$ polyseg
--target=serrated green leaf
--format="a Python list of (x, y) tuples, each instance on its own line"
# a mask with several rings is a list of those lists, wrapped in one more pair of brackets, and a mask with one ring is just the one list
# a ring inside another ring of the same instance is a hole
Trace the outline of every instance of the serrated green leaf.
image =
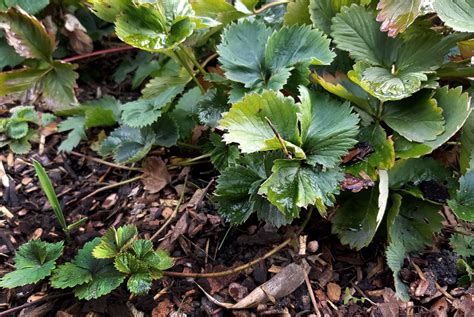
[(165, 96), (175, 96), (179, 94), (183, 91), (185, 86), (191, 79), (188, 74), (176, 74), (176, 76), (159, 76), (152, 79), (147, 83), (145, 87), (142, 91), (142, 97), (145, 99), (151, 99), (160, 97), (166, 100)]
[(28, 138), (24, 138), (26, 137), (23, 138), (18, 140), (13, 140), (8, 143), (10, 151), (11, 151), (16, 154), (27, 154), (31, 149), (31, 145), (29, 142)]
[(354, 138), (358, 133), (358, 125), (359, 119), (357, 115), (353, 113), (349, 103), (347, 102), (343, 103), (326, 95), (316, 94), (303, 87), (300, 88), (301, 102), (300, 119), (301, 125), (302, 147), (307, 157), (307, 162), (312, 165), (319, 164), (328, 167), (332, 167), (336, 166), (342, 156), (357, 142)]
[[(38, 124), (38, 114), (33, 106), (19, 106), (12, 108), (10, 111), (11, 115), (11, 119), (13, 119), (16, 121), (29, 122), (33, 123)], [(47, 114), (43, 114), (43, 116), (45, 115)]]
[(134, 255), (128, 252), (117, 255), (114, 260), (114, 265), (117, 270), (123, 273), (128, 274), (143, 273), (147, 271), (147, 266), (144, 262), (139, 259)]
[(154, 131), (149, 128), (138, 129), (123, 126), (116, 129), (101, 143), (99, 153), (103, 156), (113, 154), (115, 161), (123, 163), (134, 162), (141, 159), (149, 152), (155, 141)]
[(214, 128), (218, 125), (218, 121), (222, 118), (222, 113), (226, 112), (229, 107), (227, 101), (227, 96), (222, 89), (209, 89), (206, 94), (202, 96), (197, 104), (197, 111), (199, 119), (201, 123), (210, 127)]
[(177, 122), (169, 114), (165, 114), (156, 121), (152, 127), (155, 137), (154, 144), (159, 146), (170, 147), (176, 145), (179, 135), (179, 128)]
[(406, 196), (404, 196), (399, 210), (389, 210), (392, 212), (398, 212), (397, 216), (389, 215), (390, 218), (395, 219), (392, 226), (389, 229), (389, 236), (392, 241), (400, 241), (404, 246), (407, 252), (410, 252), (420, 250), (432, 244), (432, 238), (433, 234), (441, 230), (443, 218), (438, 212), (441, 207), (437, 205), (418, 199)]
[(125, 275), (119, 272), (114, 268), (112, 260), (95, 258), (91, 255), (93, 250), (100, 242), (101, 238), (97, 238), (86, 243), (83, 248), (78, 251), (78, 253), (72, 261), (59, 267), (54, 272), (51, 281), (53, 287), (60, 288), (74, 287), (74, 293), (77, 298), (89, 300), (98, 298), (109, 293), (119, 286), (123, 282)]
[(7, 124), (7, 134), (9, 137), (14, 139), (18, 139), (22, 138), (27, 135), (28, 131), (28, 123), (26, 122), (21, 122), (10, 120)]
[(310, 204), (316, 205), (321, 208), (320, 213), (325, 214), (325, 210), (324, 205), (329, 206), (333, 205), (334, 195), (339, 193), (338, 188), (338, 184), (343, 178), (342, 174), (338, 169), (324, 171), (316, 167), (305, 165), (302, 161), (294, 160), (276, 160), (272, 169), (272, 174), (261, 186), (258, 193), (265, 195), (269, 201), (279, 209), (284, 215), (287, 221), (299, 217), (299, 212), (302, 207), (306, 208)]
[(313, 25), (328, 34), (330, 33), (331, 25), (332, 24), (331, 20), (337, 13), (341, 11), (341, 8), (345, 6), (349, 6), (352, 4), (367, 4), (371, 2), (371, 0), (339, 0), (335, 1), (331, 0), (310, 0), (310, 14)]
[(466, 257), (470, 257), (474, 256), (474, 237), (458, 233), (454, 233), (450, 238), (450, 244), (454, 251), (460, 256)]
[(460, 177), (459, 182), (459, 189), (456, 193), (454, 199), (448, 201), (448, 205), (459, 218), (465, 221), (474, 221), (474, 170), (469, 169), (464, 175)]
[(160, 117), (162, 113), (161, 109), (167, 105), (164, 103), (156, 103), (155, 100), (143, 99), (134, 101), (123, 104), (122, 119), (125, 125), (134, 128), (141, 128), (152, 124)]
[(293, 25), (295, 24), (300, 25), (307, 24), (311, 24), (309, 9), (309, 5), (310, 1), (308, 0), (296, 0), (293, 2), (289, 2), (287, 6), (287, 10), (284, 16), (284, 25)]
[(368, 158), (353, 165), (346, 168), (346, 172), (348, 172), (355, 176), (359, 176), (359, 171), (364, 171), (373, 179), (377, 178), (377, 170), (383, 169), (384, 170), (390, 170), (393, 166), (395, 162), (395, 152), (392, 139), (388, 138), (386, 133), (379, 123), (375, 123), (363, 128), (362, 128), (358, 137), (359, 142), (365, 142), (373, 147), (373, 153), (369, 154)]
[(436, 0), (433, 5), (434, 9), (441, 20), (447, 25), (457, 31), (464, 32), (474, 32), (474, 22), (473, 18), (474, 6), (474, 0)]
[(410, 142), (404, 138), (396, 135), (394, 138), (396, 152), (397, 156), (404, 158), (417, 157), (428, 154), (446, 142), (458, 131), (459, 131), (467, 119), (471, 111), (469, 103), (469, 97), (467, 93), (462, 94), (462, 88), (460, 87), (449, 89), (448, 87), (444, 87), (437, 90), (433, 97), (437, 102), (438, 106), (443, 109), (443, 115), (445, 122), (445, 131), (441, 134), (437, 136), (435, 140), (421, 143)]
[(242, 92), (262, 88), (277, 90), (283, 88), (291, 74), (291, 70), (299, 63), (306, 64), (312, 63), (317, 65), (330, 64), (335, 55), (329, 49), (330, 40), (318, 30), (313, 30), (308, 26), (293, 25), (288, 27), (284, 27), (278, 31), (273, 32), (262, 23), (257, 21), (251, 22), (247, 20), (231, 25), (224, 29), (221, 43), (217, 48), (221, 64), (227, 78), (244, 85)]
[[(459, 163), (461, 173), (464, 174), (467, 170), (470, 167), (474, 168), (474, 164), (471, 164), (471, 162), (474, 158), (474, 114), (471, 110), (471, 113), (468, 118), (465, 122), (462, 128), (461, 135), (461, 143)], [(471, 98), (471, 104), (472, 102), (472, 96)]]
[(422, 92), (410, 98), (395, 102), (388, 102), (384, 104), (382, 116), (383, 121), (391, 128), (410, 141), (421, 142), (433, 140), (444, 131), (444, 118), (442, 114), (442, 108), (438, 107), (435, 99), (431, 98), (431, 92), (425, 93)]
[(138, 259), (143, 259), (149, 254), (153, 251), (153, 245), (151, 241), (142, 239), (141, 239), (134, 241), (131, 246), (132, 252), (136, 255)]
[(378, 200), (380, 195), (377, 186), (352, 195), (348, 200), (344, 201), (332, 220), (332, 232), (338, 235), (341, 243), (349, 245), (354, 248), (359, 249), (369, 245), (375, 235), (378, 226), (377, 219), (379, 212)]
[(210, 141), (212, 146), (211, 155), (210, 159), (212, 163), (216, 168), (218, 170), (222, 172), (229, 167), (237, 164), (237, 161), (240, 155), (238, 148), (234, 145), (227, 145), (223, 142), (221, 137), (218, 134), (214, 133), (210, 135)]
[(26, 67), (21, 69), (4, 72), (0, 72), (0, 95), (6, 95), (12, 93), (18, 92), (22, 92), (32, 87), (41, 80), (49, 70), (47, 69), (37, 69)]
[(135, 273), (137, 274), (132, 274), (129, 278), (127, 282), (127, 287), (129, 291), (133, 294), (146, 294), (151, 288), (152, 282), (152, 278), (149, 273)]
[(78, 103), (75, 94), (74, 89), (78, 75), (74, 70), (75, 66), (71, 64), (57, 61), (51, 63), (52, 68), (45, 75), (42, 79), (40, 85), (43, 92), (43, 99), (47, 107), (52, 110), (67, 108)]
[(172, 111), (167, 113), (174, 119), (174, 121), (178, 124), (179, 136), (180, 139), (189, 140), (192, 136), (193, 128), (199, 123), (198, 118), (197, 105), (202, 95), (199, 87), (194, 87), (183, 94)]
[(292, 99), (284, 97), (280, 94), (271, 91), (267, 91), (260, 95), (256, 94), (247, 95), (239, 102), (234, 104), (229, 111), (219, 123), (219, 128), (227, 131), (223, 138), (226, 143), (238, 143), (240, 150), (244, 153), (250, 153), (259, 151), (280, 150), (281, 146), (270, 125), (265, 118), (268, 118), (273, 126), (285, 142), (287, 147), (296, 150), (296, 155), (301, 157), (302, 152), (297, 146), (300, 142), (300, 136), (297, 128), (298, 122), (297, 114), (298, 108)]
[(38, 240), (31, 240), (20, 247), (15, 256), (15, 271), (5, 274), (0, 280), (0, 287), (7, 288), (14, 288), (16, 287), (35, 283), (50, 275), (56, 264), (56, 260), (62, 255), (63, 249), (63, 242), (53, 243), (49, 243)]
[(73, 150), (79, 144), (81, 140), (87, 139), (85, 131), (85, 118), (77, 116), (78, 117), (70, 117), (62, 121), (58, 126), (58, 132), (70, 131), (68, 134), (66, 139), (62, 141), (57, 151), (64, 152), (69, 152)]
[(152, 256), (147, 257), (146, 262), (149, 266), (156, 270), (162, 271), (171, 268), (173, 265), (173, 260), (169, 255), (169, 253), (165, 250), (156, 250), (150, 255)]
[(388, 245), (386, 253), (386, 258), (387, 264), (392, 271), (395, 284), (396, 296), (400, 299), (407, 302), (410, 298), (408, 286), (402, 281), (399, 275), (400, 271), (403, 267), (405, 257), (407, 252), (403, 244), (398, 240), (394, 240)]
[(415, 159), (405, 159), (397, 160), (394, 166), (389, 172), (390, 188), (395, 189), (401, 189), (404, 185), (411, 184), (416, 186), (425, 181), (432, 181), (443, 182), (452, 178), (452, 174), (442, 163), (431, 158), (419, 158)]
[(394, 0), (380, 0), (377, 7), (380, 10), (377, 16), (377, 21), (382, 22), (381, 31), (388, 32), (388, 36), (394, 37), (403, 32), (412, 24), (420, 13), (421, 0), (398, 1)]
[(113, 258), (118, 255), (123, 251), (129, 248), (138, 234), (137, 227), (133, 225), (125, 225), (127, 226), (122, 226), (117, 229), (113, 227), (108, 230), (101, 239), (100, 243), (95, 247), (92, 253), (95, 258), (102, 259)]
[(215, 20), (219, 21), (223, 24), (227, 24), (245, 15), (241, 12), (240, 12), (233, 6), (225, 0), (197, 0), (191, 2), (192, 7), (195, 12), (197, 16), (204, 17), (209, 17)]
[(54, 39), (49, 35), (43, 25), (33, 16), (18, 8), (11, 8), (6, 12), (0, 12), (0, 27), (4, 29), (7, 41), (15, 49), (18, 54), (26, 58), (40, 59), (46, 61), (51, 61), (53, 50), (54, 52), (55, 46)]
[(3, 0), (4, 3), (7, 8), (18, 6), (20, 7), (27, 12), (31, 14), (35, 14), (42, 10), (43, 9), (48, 5), (50, 1), (48, 0)]

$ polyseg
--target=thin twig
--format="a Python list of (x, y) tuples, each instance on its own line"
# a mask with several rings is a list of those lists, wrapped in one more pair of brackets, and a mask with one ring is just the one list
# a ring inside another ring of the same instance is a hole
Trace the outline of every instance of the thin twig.
[(95, 195), (103, 191), (104, 191), (117, 187), (119, 187), (126, 184), (131, 183), (140, 179), (144, 176), (143, 175), (139, 175), (139, 176), (134, 177), (120, 182), (108, 185), (98, 189), (95, 191), (80, 199), (82, 201)]
[(271, 256), (279, 251), (288, 245), (292, 241), (294, 237), (299, 235), (303, 230), (309, 221), (311, 217), (312, 213), (312, 208), (309, 208), (305, 219), (297, 233), (295, 235), (288, 238), (278, 245), (271, 250), (266, 253), (262, 256), (255, 259), (247, 263), (231, 269), (219, 272), (203, 273), (194, 273), (192, 272), (188, 273), (182, 272), (178, 272), (164, 271), (163, 275), (167, 276), (183, 278), (216, 278), (235, 274), (247, 269)]
[(83, 154), (73, 151), (69, 152), (73, 155), (81, 157), (98, 163), (116, 168), (121, 169), (133, 171), (143, 171), (143, 169), (134, 167), (130, 167), (113, 163), (97, 158)]
[(204, 94), (206, 91), (202, 85), (196, 77), (193, 70), (189, 65), (186, 60), (181, 54), (182, 52), (178, 50), (178, 51), (175, 52), (175, 56), (176, 56), (179, 62), (186, 70), (196, 84), (199, 88), (200, 89), (202, 94)]
[(64, 62), (70, 62), (88, 58), (96, 56), (125, 51), (135, 49), (135, 47), (129, 46), (120, 46), (122, 47), (118, 47), (101, 50), (89, 53), (78, 55), (63, 59)]
[(318, 308), (315, 296), (313, 291), (312, 286), (309, 279), (308, 274), (306, 271), (306, 269), (303, 269), (304, 278), (307, 288), (312, 304), (317, 317), (321, 317), (322, 316), (321, 313)]
[(180, 207), (183, 201), (186, 189), (188, 177), (188, 174), (186, 174), (182, 191), (179, 199), (171, 215), (166, 221), (149, 240), (152, 241), (168, 226), (177, 214)]
[(265, 119), (269, 125), (273, 132), (277, 138), (280, 144), (285, 155), (288, 159), (291, 159), (291, 156), (288, 150), (287, 149), (283, 139), (268, 117), (265, 117)]
[(199, 71), (202, 75), (206, 75), (207, 73), (204, 68), (205, 67), (201, 66), (194, 56), (194, 55), (189, 54), (184, 46), (180, 44), (178, 47), (179, 47), (184, 54), (188, 60), (190, 60)]
[(69, 292), (68, 293), (64, 293), (53, 295), (48, 296), (44, 296), (44, 297), (35, 301), (30, 302), (4, 311), (0, 312), (0, 316), (5, 316), (13, 314), (20, 310), (33, 306), (40, 304), (44, 302), (48, 301), (67, 296), (72, 295), (72, 294), (73, 293)]
[(268, 9), (272, 7), (284, 4), (291, 2), (290, 0), (281, 0), (283, 1), (278, 1), (272, 2), (262, 6), (258, 9), (254, 10), (254, 14), (259, 14)]

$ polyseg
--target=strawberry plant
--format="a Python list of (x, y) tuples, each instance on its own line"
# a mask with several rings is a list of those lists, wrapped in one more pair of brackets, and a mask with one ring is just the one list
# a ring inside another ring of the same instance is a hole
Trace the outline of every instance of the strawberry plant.
[[(23, 67), (0, 73), (0, 96), (32, 89), (41, 94), (43, 102), (62, 119), (57, 131), (69, 133), (57, 150), (69, 152), (87, 137), (87, 130), (100, 127), (113, 128), (98, 146), (99, 154), (124, 164), (143, 160), (154, 147), (180, 147), (200, 151), (198, 158), (209, 158), (217, 174), (214, 199), (220, 213), (230, 224), (239, 225), (254, 217), (277, 227), (289, 224), (314, 207), (331, 225), (331, 231), (344, 244), (358, 250), (370, 245), (376, 237), (387, 241), (386, 260), (392, 270), (398, 298), (409, 300), (408, 287), (399, 276), (407, 255), (431, 246), (433, 236), (443, 229), (442, 207), (449, 207), (461, 223), (474, 221), (474, 117), (472, 103), (474, 4), (472, 0), (434, 1), (353, 0), (337, 1), (324, 0), (264, 1), (186, 0), (144, 1), (118, 0), (89, 0), (88, 5), (97, 16), (110, 24), (120, 40), (140, 51), (133, 59), (122, 61), (113, 78), (119, 83), (132, 73), (131, 87), (142, 87), (140, 98), (122, 103), (110, 97), (78, 104), (73, 91), (77, 74), (73, 65), (53, 58), (57, 43), (39, 20), (12, 4), (0, 5), (0, 26), (4, 29), (7, 46), (0, 43), (0, 51), (8, 53), (0, 65), (14, 67), (23, 61)], [(0, 285), (11, 287), (35, 282), (51, 274), (51, 285), (56, 288), (71, 288), (79, 299), (93, 299), (111, 292), (126, 280), (128, 289), (132, 294), (144, 294), (173, 262), (164, 251), (154, 251), (151, 241), (139, 239), (135, 225), (109, 229), (104, 236), (86, 243), (73, 260), (54, 269), (56, 257), (44, 255), (52, 245), (38, 242), (20, 248), (17, 263), (18, 271), (30, 269), (31, 265), (22, 260), (30, 252), (40, 255), (31, 259), (42, 273), (13, 283), (14, 274), (3, 278)], [(0, 122), (0, 133), (5, 135), (0, 144), (18, 153), (26, 153), (33, 135), (30, 125), (40, 125), (37, 114), (31, 106), (12, 109), (11, 117)], [(467, 279), (472, 279), (472, 238), (453, 234), (450, 245), (460, 256)], [(64, 230), (69, 230), (50, 183), (46, 192)], [(443, 151), (459, 151), (459, 162), (448, 162), (438, 159)]]

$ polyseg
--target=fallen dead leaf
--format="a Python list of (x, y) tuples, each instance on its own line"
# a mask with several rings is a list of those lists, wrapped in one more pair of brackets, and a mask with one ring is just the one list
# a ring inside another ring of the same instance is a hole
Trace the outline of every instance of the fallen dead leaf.
[(333, 302), (338, 302), (340, 298), (341, 294), (341, 288), (338, 284), (330, 282), (330, 283), (327, 284), (327, 294), (329, 299)]
[(446, 298), (443, 297), (439, 299), (431, 306), (430, 311), (433, 315), (435, 317), (447, 317), (448, 315), (449, 306), (447, 301)]
[(173, 303), (168, 299), (161, 301), (152, 311), (151, 317), (166, 317), (170, 315), (173, 309)]
[(166, 165), (162, 159), (157, 157), (149, 157), (145, 162), (144, 169), (144, 173), (142, 179), (144, 185), (144, 189), (152, 193), (156, 193), (162, 190), (167, 184), (171, 182), (171, 177), (167, 169)]
[(77, 54), (84, 54), (92, 52), (93, 48), (93, 42), (87, 33), (87, 31), (85, 28), (75, 16), (71, 14), (65, 14), (64, 33), (68, 36), (71, 47)]

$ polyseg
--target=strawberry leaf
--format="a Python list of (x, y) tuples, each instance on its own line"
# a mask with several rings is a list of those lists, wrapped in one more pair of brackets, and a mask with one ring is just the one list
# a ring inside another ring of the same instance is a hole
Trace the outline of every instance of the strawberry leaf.
[(436, 0), (433, 5), (436, 12), (440, 19), (447, 25), (457, 31), (464, 32), (474, 32), (474, 22), (473, 18), (474, 6), (474, 1), (470, 0)]
[(137, 227), (133, 225), (126, 225), (116, 229), (113, 227), (108, 230), (101, 239), (100, 243), (94, 247), (93, 253), (92, 251), (93, 256), (99, 259), (113, 258), (125, 250), (128, 249), (138, 235)]
[(459, 189), (456, 193), (454, 199), (448, 201), (448, 204), (455, 214), (461, 219), (465, 221), (474, 221), (474, 170), (470, 169), (459, 179)]
[(0, 27), (4, 29), (8, 43), (13, 46), (18, 54), (26, 58), (39, 59), (45, 61), (51, 61), (53, 52), (55, 49), (55, 44), (54, 40), (47, 32), (43, 25), (33, 16), (18, 8), (11, 8), (6, 12), (0, 12)]
[(395, 37), (399, 33), (404, 32), (414, 21), (420, 13), (421, 0), (398, 1), (394, 0), (380, 0), (377, 7), (380, 10), (377, 16), (377, 21), (382, 22), (381, 31), (388, 32), (389, 37)]
[(284, 24), (287, 25), (294, 25), (294, 24), (298, 25), (311, 24), (311, 22), (309, 10), (309, 6), (310, 0), (297, 0), (293, 2), (289, 2), (287, 6), (287, 10), (284, 16)]
[(0, 287), (7, 288), (14, 288), (16, 287), (35, 283), (50, 275), (56, 264), (56, 260), (60, 257), (63, 251), (63, 242), (53, 243), (49, 243), (38, 240), (31, 240), (20, 247), (15, 256), (15, 271), (5, 274), (0, 280)]

